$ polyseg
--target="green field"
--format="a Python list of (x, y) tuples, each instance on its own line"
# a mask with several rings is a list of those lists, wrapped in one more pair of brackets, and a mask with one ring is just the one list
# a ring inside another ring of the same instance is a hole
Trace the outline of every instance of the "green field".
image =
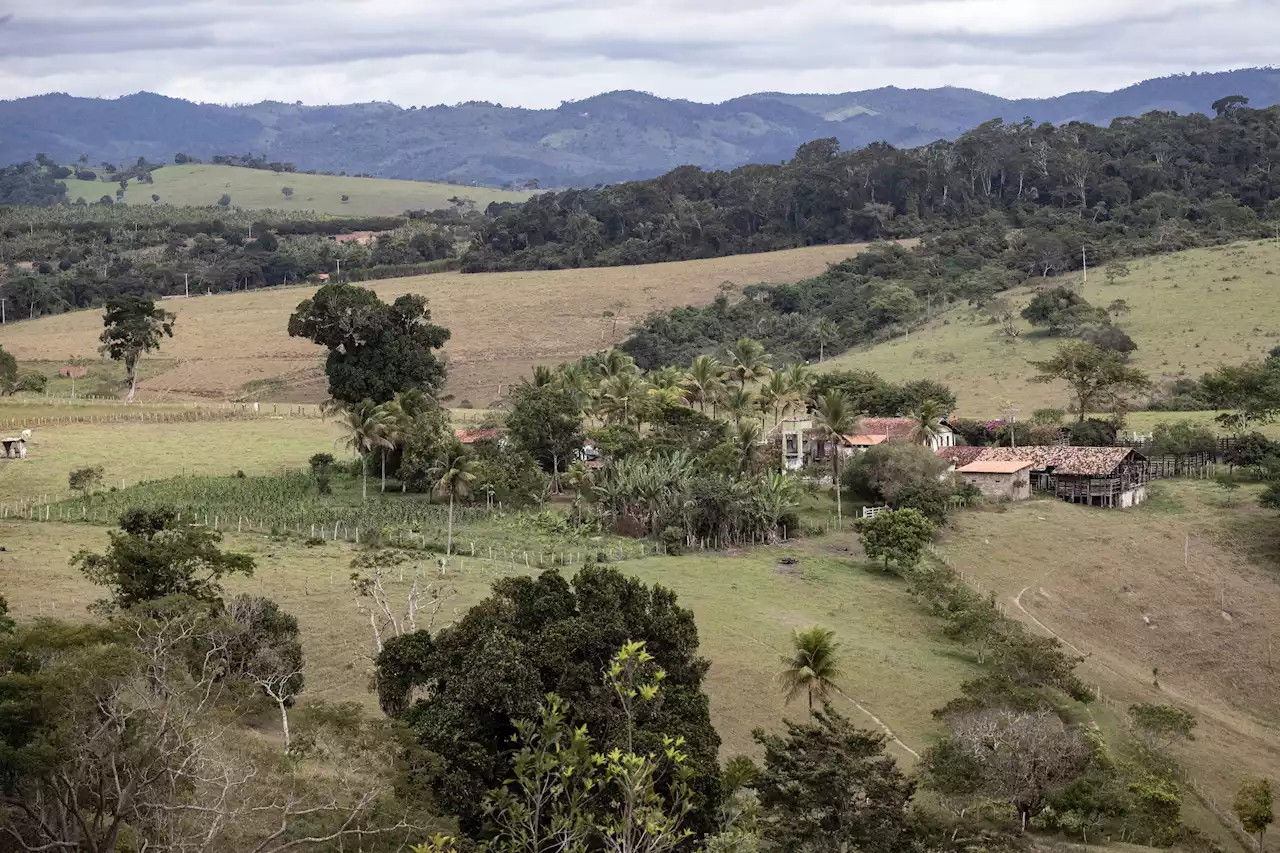
[[(1218, 365), (1261, 357), (1280, 342), (1280, 300), (1275, 299), (1280, 283), (1280, 245), (1267, 241), (1188, 251), (1130, 263), (1131, 274), (1114, 285), (1107, 284), (1102, 270), (1092, 270), (1082, 293), (1093, 305), (1102, 307), (1123, 298), (1132, 310), (1116, 322), (1139, 345), (1131, 360), (1156, 381), (1182, 376), (1197, 377)], [(951, 386), (959, 398), (959, 413), (971, 416), (997, 415), (1003, 411), (1002, 400), (1009, 400), (1024, 418), (1037, 408), (1066, 406), (1067, 394), (1064, 385), (1031, 383), (1035, 372), (1027, 361), (1048, 357), (1060, 341), (1045, 337), (1020, 320), (1021, 336), (1011, 339), (983, 314), (964, 305), (943, 313), (909, 334), (869, 347), (852, 350), (823, 364), (823, 369), (868, 369), (892, 380), (931, 378)], [(1034, 291), (1029, 287), (1008, 294), (1009, 300), (1023, 305)], [(1076, 276), (1047, 280), (1052, 285), (1081, 280)]]
[[(153, 171), (154, 184), (129, 183), (123, 200), (130, 204), (152, 204), (152, 195), (158, 195), (162, 204), (205, 206), (215, 205), (223, 194), (230, 194), (234, 207), (291, 211), (308, 211), (337, 216), (398, 215), (409, 209), (441, 209), (450, 207), (448, 199), (455, 197), (470, 199), (481, 210), (494, 201), (524, 201), (531, 193), (499, 190), (492, 188), (412, 181), (284, 173), (238, 167), (207, 165), (172, 165)], [(101, 172), (97, 181), (66, 180), (69, 201), (83, 198), (88, 202), (96, 202), (105, 194), (114, 200), (119, 183), (103, 181)], [(294, 195), (287, 199), (280, 190), (285, 187), (293, 187)], [(349, 202), (341, 202), (344, 194), (349, 196)]]

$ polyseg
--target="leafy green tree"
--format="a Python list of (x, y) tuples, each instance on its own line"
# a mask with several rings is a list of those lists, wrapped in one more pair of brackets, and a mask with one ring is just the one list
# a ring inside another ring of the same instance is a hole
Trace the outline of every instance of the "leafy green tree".
[(1128, 714), (1132, 729), (1148, 749), (1154, 752), (1162, 752), (1180, 740), (1194, 740), (1193, 731), (1196, 725), (1196, 719), (1194, 715), (1173, 705), (1146, 703), (1138, 703), (1129, 706)]
[(225, 210), (231, 206), (232, 200), (229, 194), (224, 193), (220, 197), (217, 203), (217, 205)]
[(1271, 357), (1261, 361), (1249, 362), (1242, 365), (1223, 365), (1202, 377), (1200, 383), (1209, 404), (1218, 408), (1232, 411), (1218, 417), (1219, 422), (1231, 429), (1240, 430), (1253, 423), (1268, 423), (1280, 416), (1280, 358)]
[(304, 687), (303, 654), (297, 619), (279, 608), (277, 603), (267, 598), (241, 594), (227, 604), (227, 616), (234, 627), (227, 639), (227, 668), (229, 672), (252, 683), (277, 707), (280, 714), (285, 753), (291, 749), (291, 731), (288, 711)]
[(159, 349), (162, 337), (172, 337), (176, 315), (157, 307), (153, 299), (134, 295), (119, 295), (108, 300), (105, 308), (100, 351), (111, 358), (124, 364), (130, 384), (127, 400), (132, 401), (136, 391), (140, 358), (147, 352)]
[(1074, 334), (1088, 324), (1106, 321), (1107, 313), (1096, 308), (1070, 286), (1060, 285), (1038, 291), (1021, 313), (1022, 318), (1036, 326), (1046, 327), (1051, 335)]
[(120, 531), (110, 531), (108, 547), (103, 555), (80, 549), (71, 559), (71, 565), (79, 568), (89, 580), (110, 590), (112, 597), (104, 603), (115, 608), (127, 609), (141, 603), (176, 595), (186, 596), (200, 601), (214, 602), (222, 595), (221, 579), (228, 574), (252, 575), (255, 561), (249, 555), (220, 551), (221, 534), (206, 527), (178, 522), (176, 511), (169, 509), (148, 510), (134, 509), (124, 513), (120, 520)]
[(885, 754), (885, 735), (856, 728), (848, 719), (831, 710), (818, 712), (811, 722), (803, 725), (786, 721), (786, 735), (766, 734), (758, 730), (752, 735), (764, 750), (763, 769), (756, 784), (761, 806), (760, 825), (764, 839), (780, 852), (857, 850), (866, 853), (892, 853), (911, 848), (914, 832), (909, 808), (916, 784), (904, 775), (892, 757)]
[(103, 481), (104, 473), (103, 465), (88, 466), (71, 471), (68, 476), (68, 488), (73, 491), (81, 492), (82, 499), (88, 502), (94, 489), (100, 487)]
[(858, 428), (858, 418), (843, 393), (837, 392), (828, 392), (817, 398), (812, 413), (814, 430), (826, 443), (830, 455), (833, 473), (833, 485), (836, 493), (837, 519), (842, 521), (842, 495), (843, 485), (841, 480), (842, 436), (853, 433)]
[(1031, 381), (1044, 383), (1059, 381), (1066, 382), (1071, 389), (1075, 408), (1080, 422), (1084, 421), (1089, 413), (1098, 411), (1100, 407), (1118, 402), (1127, 394), (1142, 391), (1151, 385), (1145, 373), (1126, 364), (1122, 354), (1106, 351), (1093, 344), (1081, 341), (1073, 341), (1061, 345), (1053, 357), (1047, 360), (1029, 362), (1040, 373)]
[(1263, 850), (1263, 841), (1266, 830), (1274, 820), (1274, 796), (1272, 784), (1269, 779), (1254, 777), (1245, 777), (1241, 782), (1233, 802), (1233, 811), (1247, 832), (1257, 837), (1259, 851)]
[(512, 394), (513, 404), (506, 420), (507, 433), (514, 445), (531, 453), (545, 469), (551, 471), (553, 492), (560, 493), (560, 474), (582, 449), (584, 440), (582, 411), (576, 396), (567, 389), (553, 385), (523, 385), (515, 389)]
[(331, 282), (320, 288), (313, 297), (300, 303), (288, 323), (290, 336), (307, 338), (329, 350), (326, 365), (331, 397), (347, 403), (357, 403), (366, 399), (379, 403), (388, 402), (398, 393), (417, 389), (433, 394), (443, 385), (446, 369), (435, 353), (449, 340), (449, 330), (433, 324), (425, 296), (402, 295), (389, 305), (382, 302), (373, 291), (352, 285)]
[(784, 668), (779, 677), (785, 690), (785, 698), (788, 703), (802, 694), (806, 696), (811, 718), (815, 715), (815, 698), (826, 707), (830, 690), (835, 687), (835, 680), (844, 674), (839, 667), (839, 655), (840, 643), (836, 640), (834, 631), (816, 625), (807, 629), (794, 631), (792, 637), (792, 653), (782, 658)]
[(294, 194), (294, 188), (287, 186), (281, 188), (281, 192), (285, 199), (291, 199)]
[(16, 386), (19, 371), (17, 361), (11, 353), (5, 352), (2, 346), (0, 346), (0, 394), (12, 394)]
[(883, 559), (886, 572), (892, 563), (900, 574), (908, 571), (918, 564), (933, 533), (934, 526), (925, 515), (916, 509), (907, 508), (882, 512), (875, 516), (857, 520), (856, 525), (866, 555), (872, 559)]
[(927, 447), (903, 441), (891, 441), (868, 449), (856, 456), (849, 466), (846, 477), (846, 486), (867, 500), (876, 500), (898, 507), (913, 505), (909, 500), (914, 496), (940, 490), (944, 495), (950, 491), (938, 481), (947, 471), (948, 464)]
[[(536, 578), (514, 577), (497, 581), (492, 596), (478, 604), (452, 625), (437, 632), (418, 656), (386, 653), (378, 658), (378, 680), (407, 693), (419, 686), (432, 685), (401, 716), (421, 748), (436, 756), (413, 771), (418, 782), (427, 786), (443, 809), (458, 815), (465, 832), (478, 834), (482, 823), (484, 794), (512, 777), (511, 739), (516, 733), (512, 720), (534, 715), (550, 691), (564, 699), (569, 727), (584, 726), (593, 735), (595, 751), (606, 756), (614, 749), (644, 755), (665, 755), (667, 738), (685, 738), (693, 805), (687, 827), (701, 833), (710, 828), (719, 799), (717, 755), (720, 740), (710, 722), (708, 700), (701, 687), (709, 664), (697, 655), (697, 632), (691, 612), (678, 607), (673, 593), (606, 568), (586, 567), (570, 581), (551, 570)], [(613, 688), (602, 689), (600, 674), (625, 642), (641, 642), (663, 673), (660, 702), (646, 703), (630, 728)], [(387, 696), (390, 708), (407, 704), (401, 697)]]
[(344, 432), (342, 443), (358, 456), (361, 462), (362, 482), (362, 500), (367, 500), (367, 472), (370, 454), (376, 449), (391, 447), (392, 443), (390, 436), (392, 421), (386, 410), (370, 401), (366, 400), (345, 408), (341, 426)]
[(457, 440), (442, 447), (440, 453), (431, 471), (431, 475), (434, 480), (433, 493), (448, 496), (449, 504), (446, 548), (445, 555), (452, 555), (452, 538), (455, 502), (457, 498), (468, 499), (472, 493), (472, 485), (476, 478), (476, 463)]

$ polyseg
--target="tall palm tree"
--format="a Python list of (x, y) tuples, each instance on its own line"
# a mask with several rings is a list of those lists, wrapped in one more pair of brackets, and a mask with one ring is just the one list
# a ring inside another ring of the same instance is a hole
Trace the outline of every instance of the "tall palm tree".
[(360, 457), (362, 464), (362, 500), (367, 499), (367, 473), (368, 455), (376, 448), (386, 446), (388, 440), (386, 436), (389, 420), (387, 411), (368, 400), (347, 407), (342, 420), (342, 426), (347, 434), (340, 441)]
[(379, 406), (377, 410), (381, 413), (383, 422), (378, 435), (379, 440), (378, 447), (380, 454), (380, 492), (385, 494), (386, 484), (386, 469), (388, 452), (395, 449), (403, 442), (406, 430), (408, 426), (407, 419), (395, 399)]
[(931, 446), (941, 433), (941, 423), (949, 413), (944, 404), (932, 399), (927, 399), (922, 402), (909, 416), (913, 422), (911, 437), (912, 441), (925, 446)]
[(791, 406), (795, 397), (795, 393), (787, 372), (780, 371), (772, 373), (759, 389), (759, 401), (763, 411), (770, 412), (774, 415), (775, 425), (780, 422), (784, 414)]
[(722, 398), (722, 403), (727, 413), (734, 419), (735, 423), (739, 424), (757, 408), (757, 394), (740, 386), (735, 388), (730, 388), (725, 391)]
[(843, 675), (839, 667), (839, 645), (832, 630), (815, 626), (807, 629), (794, 631), (792, 639), (793, 650), (791, 655), (782, 657), (784, 669), (779, 676), (786, 692), (785, 698), (788, 703), (802, 694), (807, 694), (810, 716), (814, 714), (815, 698), (825, 705), (831, 688), (835, 687), (835, 679)]
[(854, 413), (846, 396), (842, 393), (833, 391), (822, 395), (816, 399), (813, 414), (813, 429), (824, 439), (831, 449), (831, 458), (833, 469), (833, 481), (836, 496), (838, 521), (842, 521), (842, 503), (840, 473), (841, 454), (840, 450), (841, 436), (852, 433), (857, 427), (858, 418)]
[(763, 345), (758, 341), (748, 338), (742, 338), (729, 348), (730, 372), (737, 381), (740, 387), (744, 387), (750, 381), (761, 379), (771, 371), (770, 360)]
[(437, 494), (447, 494), (449, 498), (449, 506), (446, 549), (446, 557), (452, 553), (452, 539), (455, 499), (459, 497), (466, 498), (471, 495), (471, 485), (476, 478), (477, 463), (472, 459), (459, 442), (455, 441), (443, 447), (429, 473), (433, 480), (433, 492)]
[(628, 373), (634, 374), (637, 369), (632, 357), (616, 349), (612, 348), (598, 355), (596, 364), (598, 373), (605, 378), (611, 378)]
[(604, 380), (600, 385), (597, 406), (598, 413), (607, 421), (629, 426), (633, 419), (639, 420), (643, 414), (643, 404), (648, 387), (647, 383), (635, 372), (623, 372)]
[(797, 403), (808, 398), (814, 382), (813, 370), (806, 365), (796, 363), (789, 366), (785, 372), (788, 383), (793, 393), (793, 400)]
[(701, 411), (705, 412), (706, 404), (716, 399), (724, 387), (725, 367), (719, 359), (709, 355), (702, 355), (693, 359), (687, 372), (683, 384), (690, 402), (697, 402)]
[(839, 328), (833, 321), (826, 317), (821, 317), (814, 322), (813, 333), (819, 345), (819, 363), (823, 363), (825, 356), (825, 346), (839, 341)]

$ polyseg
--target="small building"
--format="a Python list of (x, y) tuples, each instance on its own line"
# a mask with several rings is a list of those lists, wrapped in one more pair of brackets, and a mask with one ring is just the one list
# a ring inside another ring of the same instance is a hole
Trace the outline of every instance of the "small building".
[(993, 500), (1020, 501), (1029, 499), (1032, 493), (1030, 474), (1032, 463), (1024, 460), (1001, 461), (995, 460), (976, 460), (957, 469), (957, 474), (967, 484), (975, 487), (987, 498)]
[(0, 439), (0, 458), (15, 459), (25, 459), (27, 454), (26, 445), (26, 438), (22, 437), (8, 437)]
[(504, 439), (505, 434), (504, 430), (496, 428), (457, 428), (453, 431), (459, 442), (465, 446), (470, 446), (482, 441), (493, 441), (501, 444)]

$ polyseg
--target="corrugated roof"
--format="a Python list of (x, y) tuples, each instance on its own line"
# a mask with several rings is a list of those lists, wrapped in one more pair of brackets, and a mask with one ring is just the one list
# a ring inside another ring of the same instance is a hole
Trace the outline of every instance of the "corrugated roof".
[(973, 473), (1010, 474), (1031, 468), (1033, 463), (1022, 460), (1012, 460), (1008, 461), (998, 460), (984, 460), (980, 459), (957, 469), (959, 473)]

